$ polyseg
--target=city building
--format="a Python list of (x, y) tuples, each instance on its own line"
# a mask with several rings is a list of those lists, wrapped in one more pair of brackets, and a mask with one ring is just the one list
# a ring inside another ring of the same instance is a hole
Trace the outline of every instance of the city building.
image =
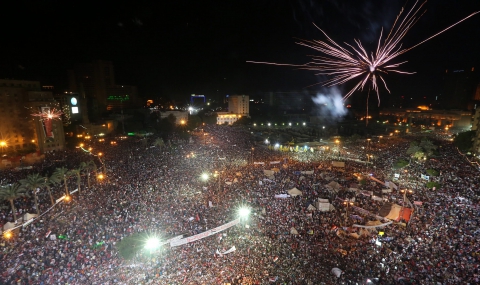
[(115, 83), (114, 67), (111, 61), (97, 60), (89, 63), (77, 64), (73, 69), (68, 71), (68, 76), (69, 92), (78, 93), (81, 98), (85, 98), (87, 102), (88, 113), (91, 121), (95, 121), (99, 116), (108, 110), (114, 110), (126, 107), (130, 108), (139, 105), (136, 87), (118, 84)]
[(242, 117), (242, 115), (240, 114), (235, 114), (227, 112), (217, 112), (217, 124), (221, 125), (226, 124), (230, 125), (232, 124)]
[(37, 151), (44, 152), (55, 150), (62, 150), (65, 146), (65, 140), (60, 104), (53, 97), (52, 92), (48, 91), (42, 91), (39, 81), (28, 81), (20, 80), (0, 79), (0, 144), (2, 153), (24, 153)]
[(419, 108), (397, 109), (383, 109), (379, 111), (379, 115), (385, 117), (393, 117), (395, 121), (408, 124), (423, 125), (428, 127), (445, 128), (454, 128), (460, 130), (470, 130), (472, 126), (473, 116), (471, 111), (455, 110), (432, 110), (423, 106), (419, 106)]
[(446, 70), (443, 76), (443, 87), (441, 92), (436, 99), (436, 107), (442, 109), (474, 110), (476, 104), (480, 103), (480, 73), (473, 67), (466, 69), (454, 69)]
[(247, 95), (229, 95), (228, 98), (228, 112), (232, 114), (235, 114), (245, 116), (249, 116), (249, 96)]

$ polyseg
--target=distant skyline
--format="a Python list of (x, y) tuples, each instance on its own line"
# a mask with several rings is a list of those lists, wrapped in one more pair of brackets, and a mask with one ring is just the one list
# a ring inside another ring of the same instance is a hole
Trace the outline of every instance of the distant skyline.
[[(283, 91), (314, 92), (322, 89), (320, 85), (310, 88), (304, 88), (320, 81), (312, 72), (293, 68), (248, 64), (247, 60), (300, 64), (307, 62), (314, 51), (295, 44), (296, 38), (325, 40), (324, 35), (313, 26), (314, 22), (336, 41), (352, 43), (354, 38), (360, 39), (365, 46), (375, 45), (381, 28), (389, 30), (401, 8), (407, 1), (357, 0), (297, 1), (275, 0), (239, 1), (139, 1), (16, 1), (8, 4), (0, 22), (4, 30), (0, 47), (0, 76), (21, 79), (32, 79), (61, 88), (67, 88), (67, 70), (76, 64), (99, 59), (112, 61), (115, 67), (115, 78), (119, 82), (138, 86), (140, 95), (146, 97), (164, 97), (182, 100), (192, 93), (216, 96), (227, 94), (254, 94), (260, 92), (279, 92)], [(439, 80), (446, 69), (480, 69), (480, 14), (402, 56), (399, 61), (408, 60), (402, 69), (418, 73), (413, 75), (388, 75), (389, 86), (393, 96), (433, 96)], [(411, 46), (480, 9), (480, 1), (464, 0), (455, 1), (431, 0), (426, 3), (426, 13), (405, 38), (404, 47)], [(381, 87), (381, 96), (391, 96), (385, 90)]]

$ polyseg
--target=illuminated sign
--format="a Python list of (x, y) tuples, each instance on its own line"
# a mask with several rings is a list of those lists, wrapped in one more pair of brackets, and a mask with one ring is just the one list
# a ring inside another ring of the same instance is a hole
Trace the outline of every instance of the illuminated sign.
[(72, 114), (76, 114), (80, 112), (79, 111), (78, 107), (72, 107)]
[(72, 97), (70, 101), (73, 106), (76, 106), (78, 102), (76, 98), (74, 97)]

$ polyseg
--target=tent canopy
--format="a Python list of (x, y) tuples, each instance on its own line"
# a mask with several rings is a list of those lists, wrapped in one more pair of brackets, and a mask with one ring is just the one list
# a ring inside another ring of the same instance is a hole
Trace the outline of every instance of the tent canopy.
[(4, 230), (8, 230), (14, 228), (16, 226), (15, 223), (9, 222), (7, 222), (3, 227)]
[(292, 235), (298, 235), (299, 234), (297, 230), (293, 227), (291, 227), (290, 232)]
[(23, 217), (24, 221), (27, 221), (31, 219), (36, 217), (37, 215), (38, 214), (34, 214), (26, 213)]
[(300, 190), (295, 187), (293, 188), (289, 190), (288, 189), (288, 194), (289, 194), (293, 197), (298, 196), (303, 194)]

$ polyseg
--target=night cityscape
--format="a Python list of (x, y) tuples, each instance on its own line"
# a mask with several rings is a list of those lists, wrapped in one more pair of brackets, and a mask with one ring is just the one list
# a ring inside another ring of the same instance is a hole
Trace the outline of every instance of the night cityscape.
[(388, 1), (375, 0), (251, 1), (132, 1), (51, 1), (17, 1), (5, 5), (0, 24), (5, 27), (0, 56), (0, 284), (299, 284), (480, 284), (480, 192), (480, 50), (480, 2), (468, 0)]

